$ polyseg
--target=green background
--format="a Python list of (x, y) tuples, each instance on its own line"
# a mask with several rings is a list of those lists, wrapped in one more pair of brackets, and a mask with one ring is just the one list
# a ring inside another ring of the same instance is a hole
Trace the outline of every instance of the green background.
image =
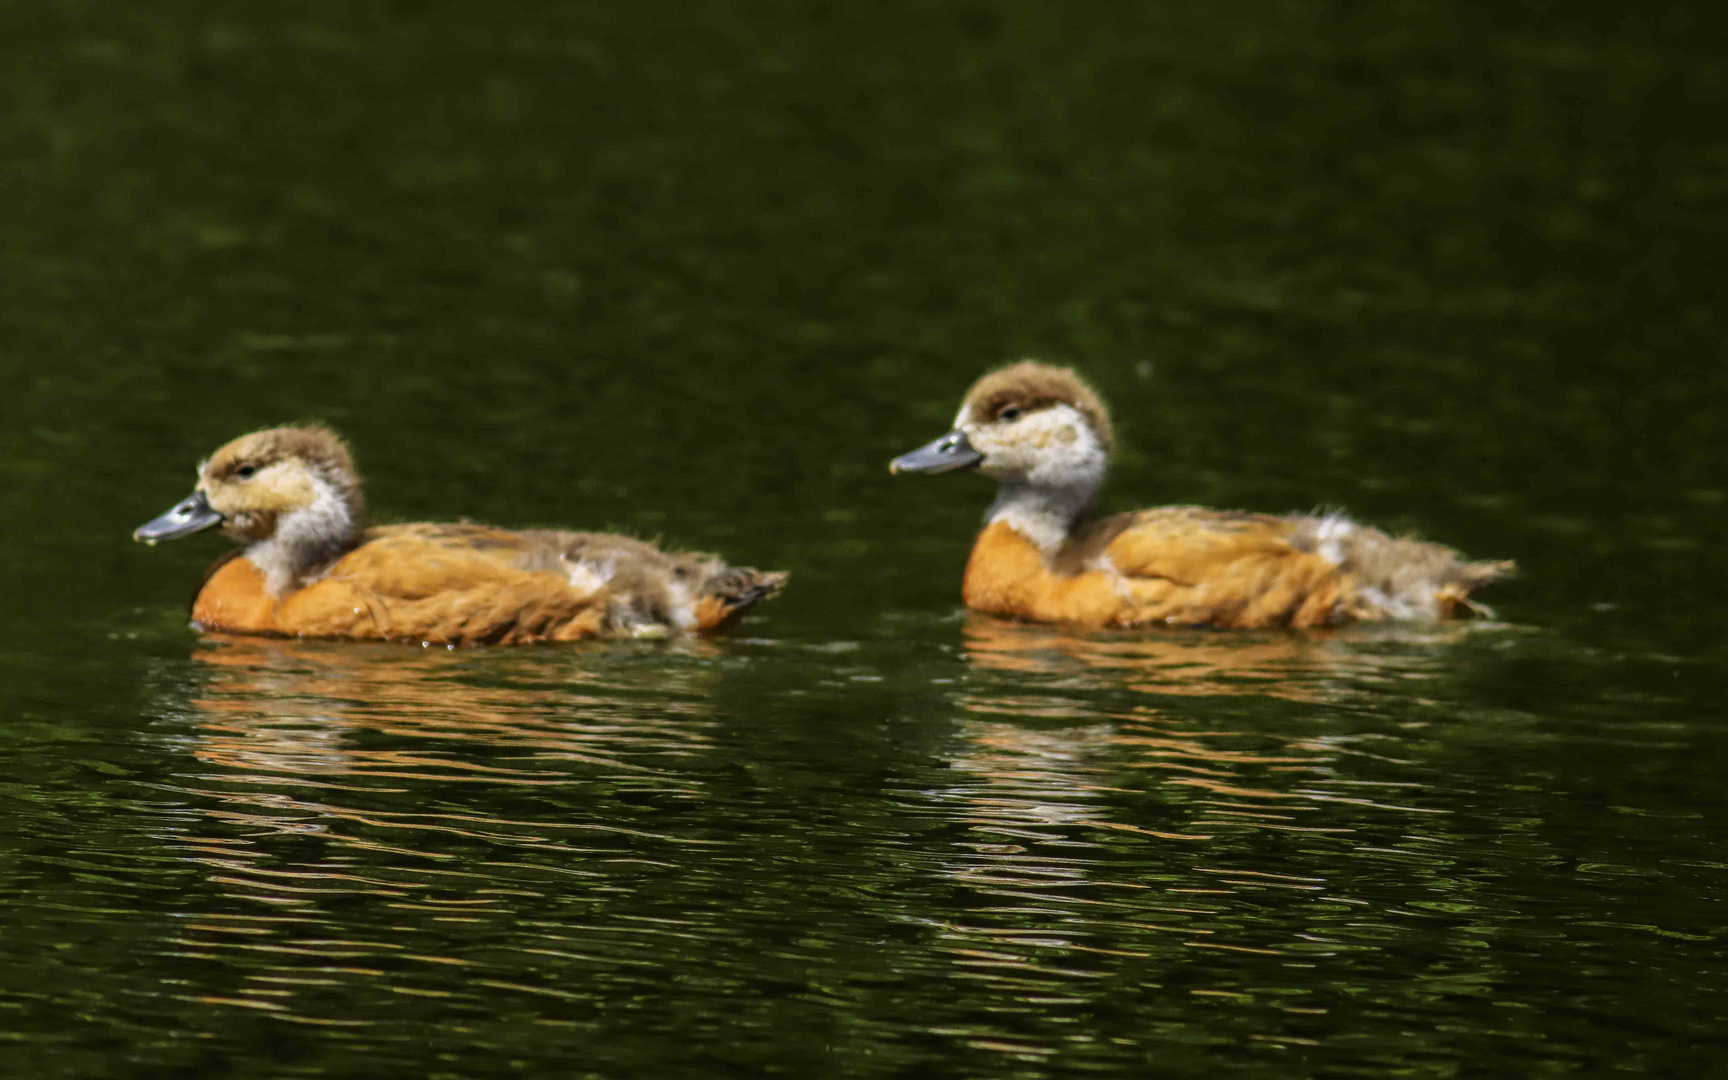
[[(1706, 1075), (1723, 1053), (1724, 479), (1728, 18), (1717, 6), (1270, 0), (1135, 3), (92, 3), (19, 0), (0, 11), (0, 889), (0, 1064), (28, 1076), (1241, 1076)], [(1308, 635), (1080, 636), (965, 617), (957, 575), (989, 490), (978, 478), (890, 479), (886, 459), (941, 433), (971, 378), (1021, 355), (1076, 364), (1112, 401), (1122, 446), (1105, 509), (1178, 501), (1276, 511), (1329, 507), (1522, 565), (1489, 626)], [(455, 652), (201, 639), (184, 627), (185, 601), (219, 540), (136, 547), (127, 532), (186, 494), (198, 458), (242, 430), (298, 418), (332, 422), (354, 442), (377, 517), (615, 528), (795, 573), (792, 587), (722, 642)]]

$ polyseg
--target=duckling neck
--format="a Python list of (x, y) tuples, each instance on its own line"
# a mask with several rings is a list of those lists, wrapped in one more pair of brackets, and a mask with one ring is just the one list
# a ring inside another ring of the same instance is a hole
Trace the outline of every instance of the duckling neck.
[(281, 516), (272, 535), (247, 546), (243, 554), (262, 572), (268, 592), (277, 597), (320, 578), (336, 560), (356, 546), (359, 530), (358, 513), (332, 488), (320, 482), (317, 496), (311, 505)]
[(1003, 522), (1036, 545), (1048, 559), (1053, 557), (1070, 534), (1075, 523), (1094, 501), (1098, 482), (1052, 486), (1021, 482), (1004, 484), (986, 516), (987, 523)]

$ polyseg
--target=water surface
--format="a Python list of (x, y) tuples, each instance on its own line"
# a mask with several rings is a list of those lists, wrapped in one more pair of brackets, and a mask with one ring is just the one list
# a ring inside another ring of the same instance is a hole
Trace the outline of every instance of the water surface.
[[(1414, 1076), (1708, 1075), (1723, 1054), (1725, 548), (1722, 294), (1728, 73), (1715, 9), (1317, 3), (706, 5), (307, 4), (260, 10), (169, 0), (126, 8), (31, 0), (0, 12), (0, 198), (0, 512), (0, 793), (0, 1064), (28, 1076)], [(1086, 634), (992, 622), (959, 610), (957, 575), (988, 490), (974, 477), (888, 478), (886, 459), (939, 433), (978, 370), (1026, 354), (1080, 365), (1112, 400), (1124, 446), (1105, 509), (1175, 500), (1277, 511), (1329, 506), (1524, 566), (1484, 624), (1311, 634)], [(126, 533), (185, 494), (198, 457), (252, 425), (322, 418), (352, 437), (377, 516), (619, 528), (796, 575), (738, 634), (714, 641), (458, 651), (202, 637), (185, 628), (185, 601), (219, 540), (139, 548)]]

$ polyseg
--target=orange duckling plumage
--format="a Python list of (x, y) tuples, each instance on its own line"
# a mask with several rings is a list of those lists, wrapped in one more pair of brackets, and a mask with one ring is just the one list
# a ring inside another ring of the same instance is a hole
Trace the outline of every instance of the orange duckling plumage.
[(1105, 628), (1172, 626), (1236, 629), (1333, 626), (1356, 621), (1434, 620), (1486, 609), (1469, 599), (1473, 589), (1513, 572), (1512, 562), (1471, 562), (1445, 545), (1392, 536), (1339, 515), (1273, 515), (1174, 505), (1091, 519), (1087, 513), (1104, 478), (1114, 441), (1108, 413), (1099, 395), (1072, 370), (1024, 361), (986, 374), (968, 391), (950, 433), (891, 462), (892, 472), (933, 473), (975, 468), (1001, 485), (966, 566), (961, 593), (968, 608), (1004, 618)]
[(285, 426), (254, 432), (229, 442), (200, 466), (194, 494), (135, 531), (134, 538), (151, 544), (218, 526), (241, 547), (213, 567), (192, 603), (192, 622), (201, 629), (244, 634), (456, 644), (520, 643), (600, 637), (662, 637), (710, 631), (726, 626), (783, 585), (788, 575), (727, 566), (716, 556), (665, 552), (643, 541), (610, 534), (545, 530), (509, 530), (474, 524), (404, 524), (362, 528), (362, 484), (345, 441), (325, 427)]

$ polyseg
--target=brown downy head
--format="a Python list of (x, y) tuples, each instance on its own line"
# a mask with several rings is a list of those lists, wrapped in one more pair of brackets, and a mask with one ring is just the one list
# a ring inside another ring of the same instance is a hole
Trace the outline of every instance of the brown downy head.
[(218, 525), (231, 540), (248, 546), (248, 554), (266, 575), (273, 589), (278, 592), (353, 545), (364, 506), (361, 484), (345, 441), (328, 428), (313, 425), (278, 427), (246, 434), (226, 444), (200, 466), (194, 493), (164, 514), (135, 530), (134, 538), (149, 543), (181, 537)]
[(993, 371), (980, 378), (968, 391), (956, 417), (952, 431), (924, 447), (893, 460), (891, 472), (943, 472), (974, 467), (1005, 484), (1028, 484), (1049, 488), (1095, 489), (1102, 477), (1115, 443), (1108, 412), (1099, 395), (1073, 370), (1025, 360)]
[(204, 492), (212, 509), (223, 516), (222, 529), (229, 538), (244, 544), (274, 536), (282, 520), (297, 513), (320, 512), (328, 517), (340, 507), (340, 517), (357, 523), (363, 509), (362, 486), (346, 443), (334, 432), (322, 426), (286, 426), (250, 433), (225, 444), (200, 467), (198, 489)]
[(1031, 361), (1023, 361), (986, 373), (967, 391), (954, 427), (1014, 424), (1021, 419), (1058, 406), (1067, 406), (1083, 419), (1107, 454), (1114, 450), (1114, 438), (1107, 408), (1096, 391), (1072, 369)]

